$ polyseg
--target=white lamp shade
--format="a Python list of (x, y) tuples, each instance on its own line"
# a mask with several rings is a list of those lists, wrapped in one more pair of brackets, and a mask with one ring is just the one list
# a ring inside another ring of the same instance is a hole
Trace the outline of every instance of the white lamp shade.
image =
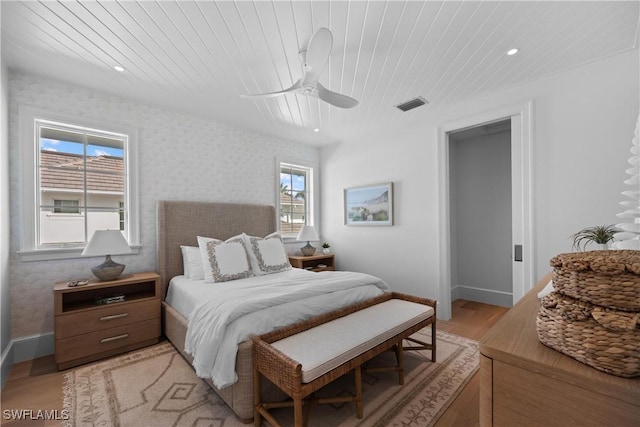
[(318, 241), (320, 240), (318, 235), (314, 227), (305, 225), (306, 226), (303, 226), (298, 235), (297, 238), (298, 241)]
[(132, 252), (128, 244), (121, 231), (117, 230), (96, 230), (89, 241), (81, 255), (84, 256), (103, 256), (110, 255), (127, 254)]

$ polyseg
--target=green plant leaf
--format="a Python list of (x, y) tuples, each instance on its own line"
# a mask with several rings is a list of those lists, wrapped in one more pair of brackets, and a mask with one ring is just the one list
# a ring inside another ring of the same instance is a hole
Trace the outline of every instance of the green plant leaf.
[(573, 244), (572, 246), (573, 250), (586, 250), (587, 245), (592, 242), (598, 244), (606, 244), (613, 240), (616, 233), (621, 232), (613, 225), (600, 225), (602, 226), (587, 227), (570, 236), (573, 240)]

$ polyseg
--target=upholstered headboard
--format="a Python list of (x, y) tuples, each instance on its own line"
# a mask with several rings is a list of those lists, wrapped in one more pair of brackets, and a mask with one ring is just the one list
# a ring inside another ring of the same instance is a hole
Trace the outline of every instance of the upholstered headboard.
[(180, 245), (197, 246), (197, 235), (211, 237), (223, 240), (244, 232), (250, 235), (263, 237), (277, 230), (275, 207), (267, 205), (236, 204), (226, 203), (179, 201), (159, 201), (157, 208), (157, 268), (161, 277), (162, 295), (166, 295), (168, 283), (174, 276), (182, 274), (183, 270), (182, 256)]

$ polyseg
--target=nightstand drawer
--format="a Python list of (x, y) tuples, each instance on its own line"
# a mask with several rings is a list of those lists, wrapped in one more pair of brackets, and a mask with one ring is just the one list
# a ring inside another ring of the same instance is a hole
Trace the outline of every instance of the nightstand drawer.
[(126, 303), (117, 303), (98, 307), (80, 312), (76, 312), (56, 317), (55, 328), (55, 333), (56, 339), (63, 339), (79, 335), (103, 330), (151, 319), (158, 318), (160, 313), (160, 299), (149, 300)]
[(334, 254), (316, 254), (318, 255), (304, 256), (297, 256), (293, 255), (289, 256), (289, 260), (292, 267), (316, 272), (327, 271), (335, 271), (334, 262), (335, 262), (335, 258)]
[(160, 337), (161, 331), (161, 322), (159, 317), (154, 319), (118, 327), (112, 328), (64, 339), (57, 339), (55, 343), (56, 347), (55, 351), (56, 359), (56, 363), (60, 364), (69, 361), (127, 346), (140, 342)]

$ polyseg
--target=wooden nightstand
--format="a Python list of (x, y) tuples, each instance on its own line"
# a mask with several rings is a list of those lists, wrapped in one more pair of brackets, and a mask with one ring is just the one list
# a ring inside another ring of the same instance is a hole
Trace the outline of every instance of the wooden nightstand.
[[(161, 313), (160, 278), (158, 274), (149, 272), (124, 275), (117, 280), (100, 282), (96, 279), (83, 286), (69, 287), (67, 281), (54, 284), (54, 309), (55, 359), (58, 369), (60, 370), (157, 343), (161, 334)], [(123, 301), (106, 304), (97, 302), (99, 299), (122, 296)]]
[(334, 254), (317, 254), (310, 256), (289, 256), (289, 260), (291, 264), (294, 268), (300, 268), (309, 270), (317, 272), (322, 271), (334, 271)]

